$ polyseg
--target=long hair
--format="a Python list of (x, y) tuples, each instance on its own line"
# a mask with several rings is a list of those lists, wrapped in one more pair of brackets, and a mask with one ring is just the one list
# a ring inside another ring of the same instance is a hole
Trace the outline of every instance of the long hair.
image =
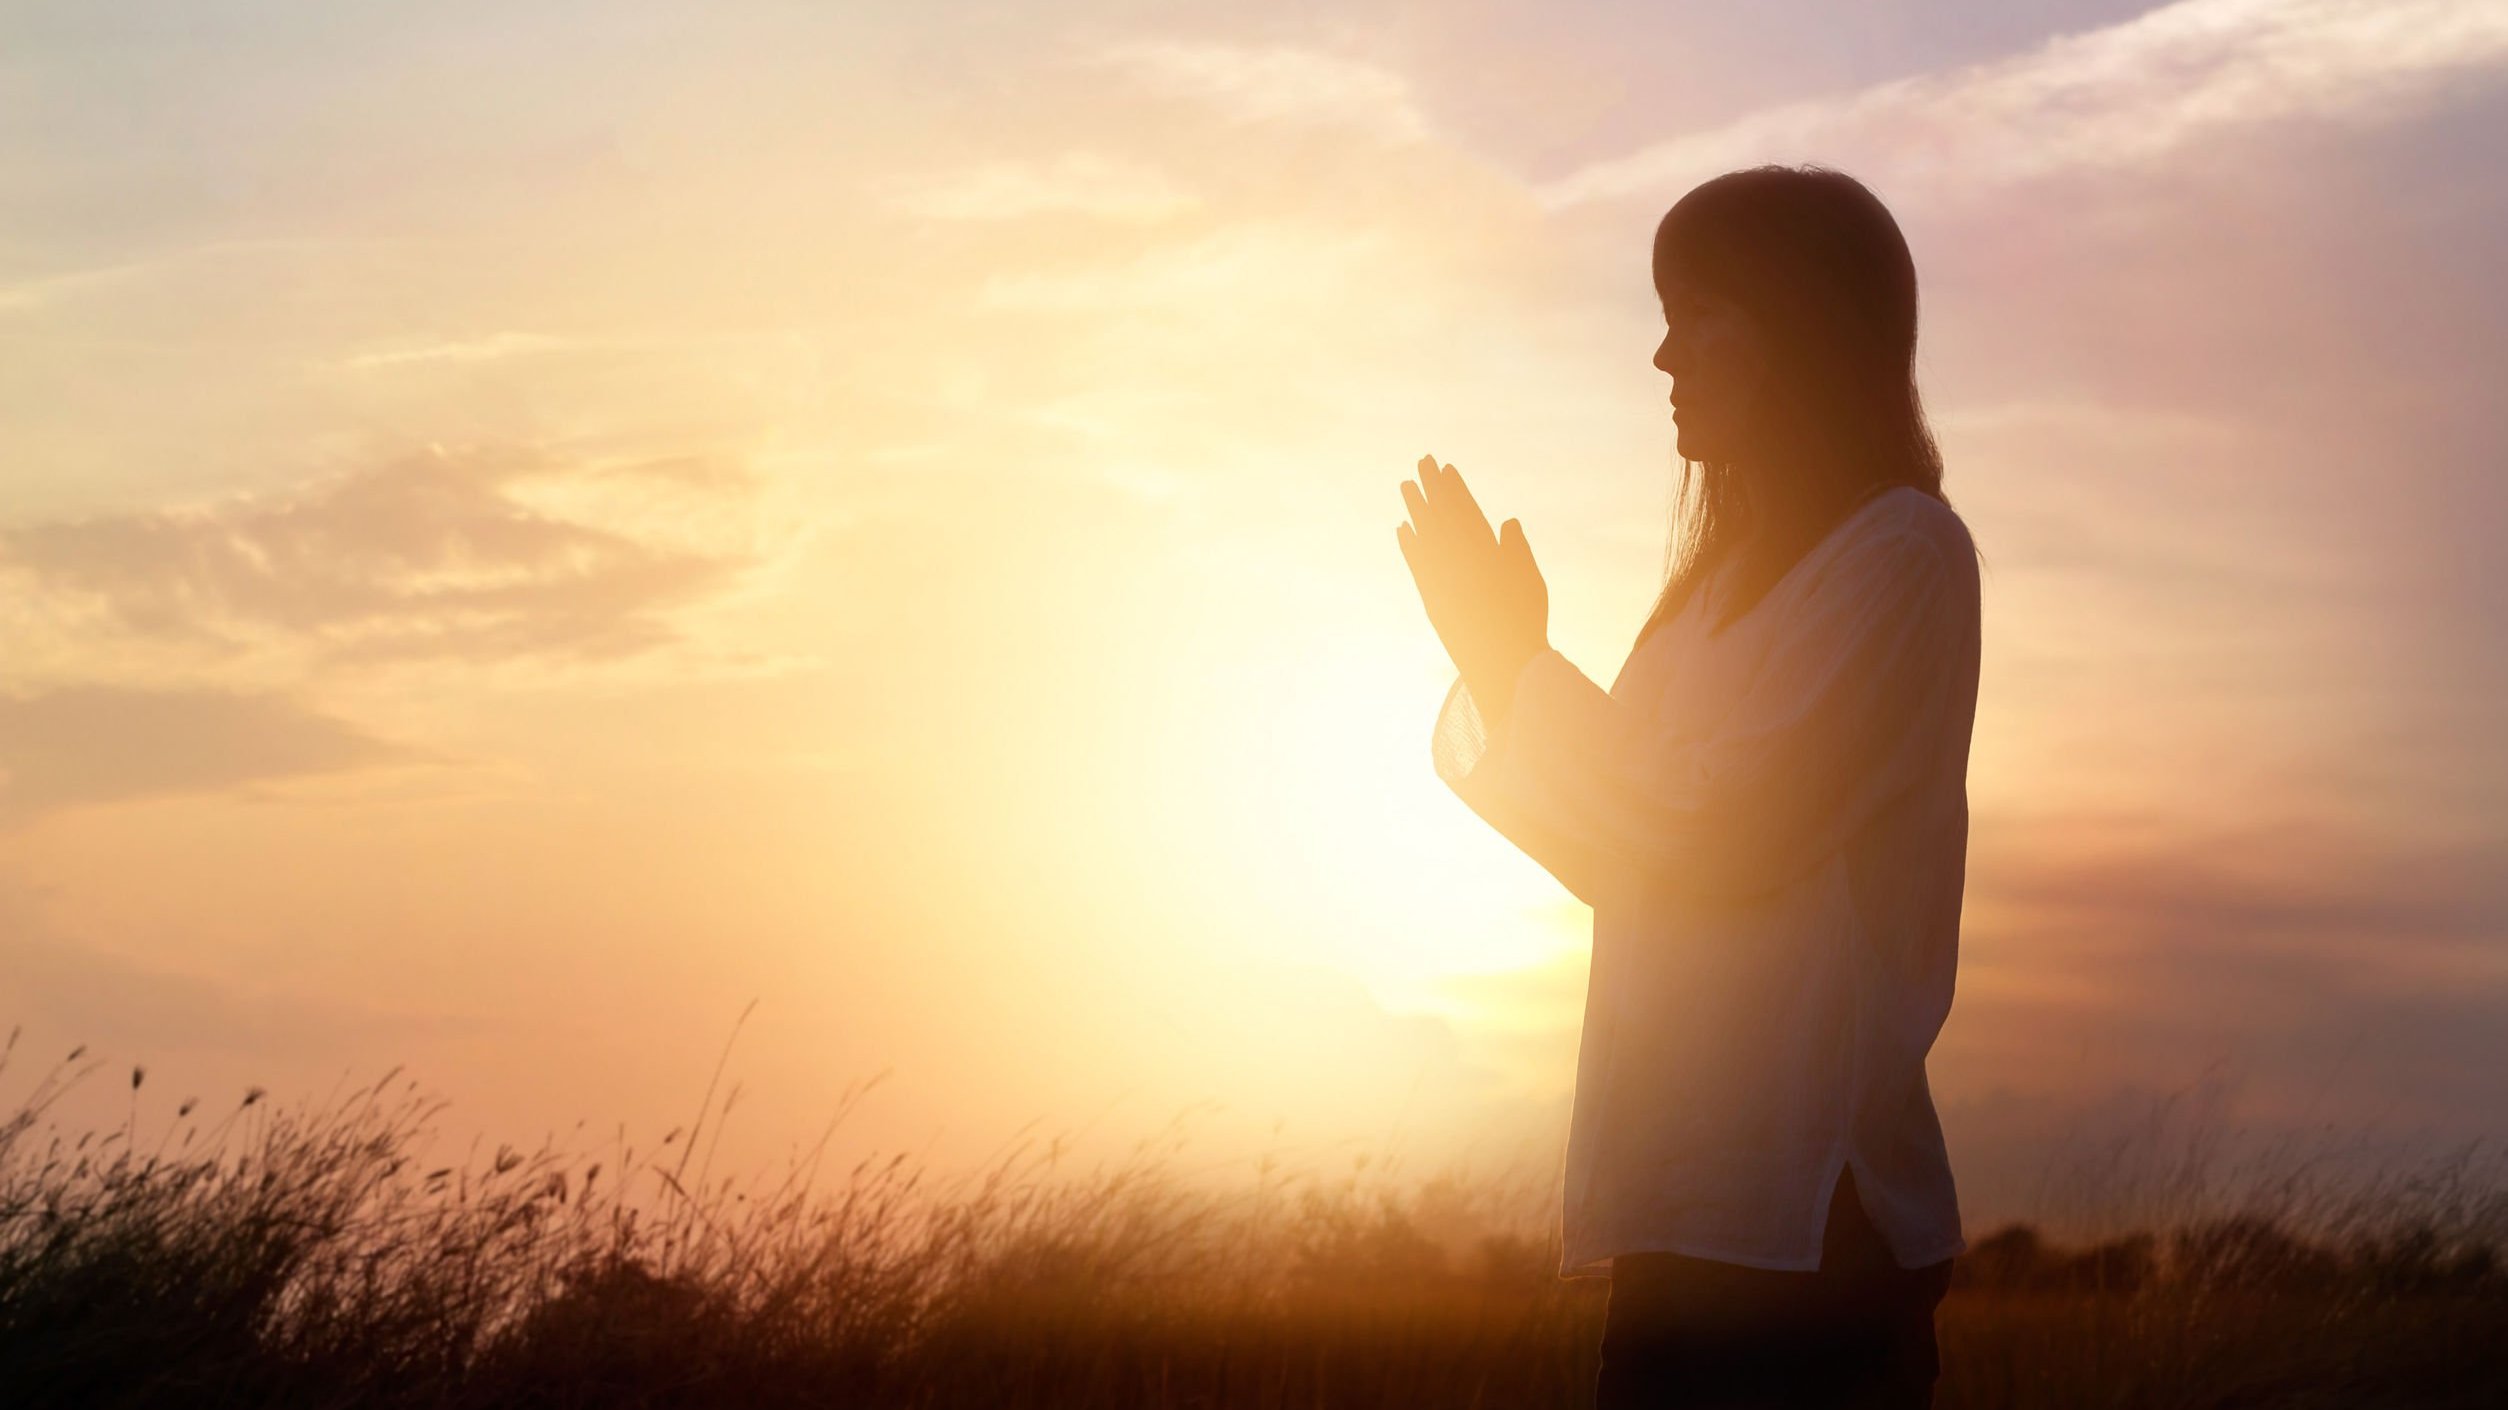
[(1709, 574), (1736, 557), (1712, 631), (1748, 612), (1810, 549), (1866, 498), (1898, 485), (1912, 486), (1944, 502), (1941, 456), (1923, 412), (1914, 376), (1918, 296), (1912, 256), (1895, 220), (1870, 190), (1849, 175), (1825, 167), (1766, 165), (1718, 175), (1688, 192), (1664, 215), (1655, 232), (1651, 265), (1659, 294), (1670, 273), (1736, 301), (1762, 321), (1773, 347), (1759, 423), (1764, 433), (1751, 465), (1683, 459), (1672, 558), (1664, 587), (1637, 641), (1677, 614)]

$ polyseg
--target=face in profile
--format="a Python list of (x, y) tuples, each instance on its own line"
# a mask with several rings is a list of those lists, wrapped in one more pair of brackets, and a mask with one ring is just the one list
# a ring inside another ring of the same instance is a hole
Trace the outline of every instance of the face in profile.
[(1673, 377), (1670, 393), (1680, 456), (1691, 461), (1741, 462), (1749, 460), (1759, 439), (1758, 423), (1769, 366), (1769, 342), (1763, 323), (1745, 307), (1725, 296), (1666, 271), (1657, 280), (1667, 331), (1652, 360), (1654, 366)]

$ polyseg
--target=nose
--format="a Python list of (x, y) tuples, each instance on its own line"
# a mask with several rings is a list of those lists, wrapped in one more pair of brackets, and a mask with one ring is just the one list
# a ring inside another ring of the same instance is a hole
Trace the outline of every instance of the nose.
[(1655, 351), (1651, 360), (1653, 365), (1668, 375), (1675, 375), (1677, 371), (1674, 361), (1674, 339), (1668, 331)]

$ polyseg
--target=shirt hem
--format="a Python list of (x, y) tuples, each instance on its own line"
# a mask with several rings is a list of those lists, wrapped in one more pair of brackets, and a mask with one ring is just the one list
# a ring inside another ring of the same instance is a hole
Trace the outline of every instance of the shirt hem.
[(1819, 1258), (1816, 1254), (1808, 1261), (1798, 1258), (1777, 1258), (1736, 1252), (1687, 1243), (1644, 1243), (1621, 1248), (1608, 1255), (1598, 1255), (1575, 1267), (1597, 1270), (1589, 1274), (1579, 1274), (1563, 1268), (1561, 1276), (1608, 1276), (1610, 1259), (1616, 1256), (1646, 1253), (1668, 1253), (1770, 1271), (1801, 1272), (1818, 1271)]
[[(1816, 1253), (1809, 1259), (1771, 1257), (1718, 1249), (1694, 1243), (1663, 1242), (1632, 1245), (1574, 1263), (1563, 1262), (1557, 1276), (1563, 1280), (1594, 1277), (1609, 1279), (1611, 1258), (1622, 1255), (1645, 1253), (1668, 1253), (1768, 1271), (1791, 1272), (1818, 1272), (1822, 1256)], [(1913, 1263), (1899, 1263), (1902, 1269), (1913, 1270), (1953, 1259), (1968, 1251), (1968, 1241), (1961, 1235)]]

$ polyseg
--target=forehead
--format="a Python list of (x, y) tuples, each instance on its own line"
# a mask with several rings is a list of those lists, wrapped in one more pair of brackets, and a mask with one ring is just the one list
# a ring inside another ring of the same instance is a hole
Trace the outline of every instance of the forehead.
[(1714, 298), (1713, 291), (1706, 286), (1684, 278), (1678, 270), (1666, 268), (1656, 270), (1654, 282), (1660, 301), (1668, 305), (1677, 299), (1692, 298), (1704, 300)]
[(1664, 251), (1653, 261), (1651, 271), (1654, 284), (1659, 294), (1669, 296), (1686, 294), (1703, 295), (1709, 291), (1705, 284), (1695, 277), (1688, 261), (1674, 257), (1670, 251)]

